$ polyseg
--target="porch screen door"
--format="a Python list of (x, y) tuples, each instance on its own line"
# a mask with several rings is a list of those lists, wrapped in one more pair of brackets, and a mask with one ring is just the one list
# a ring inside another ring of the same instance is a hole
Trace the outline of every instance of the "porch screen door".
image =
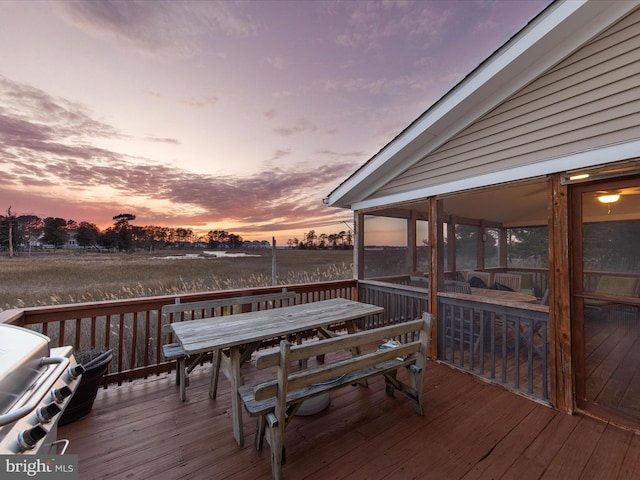
[(573, 236), (573, 301), (572, 305), (576, 367), (576, 401), (578, 407), (607, 419), (634, 427), (640, 426), (640, 282), (640, 178), (576, 186), (572, 189)]

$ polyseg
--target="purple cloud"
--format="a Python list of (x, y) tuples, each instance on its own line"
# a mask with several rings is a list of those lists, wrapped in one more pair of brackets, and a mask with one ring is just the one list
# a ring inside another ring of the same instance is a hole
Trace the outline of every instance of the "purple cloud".
[[(15, 188), (36, 187), (41, 189), (37, 194), (43, 205), (49, 205), (56, 196), (46, 193), (46, 188), (54, 186), (86, 193), (92, 188), (108, 186), (121, 194), (111, 205), (102, 204), (102, 211), (107, 208), (116, 212), (127, 207), (123, 199), (137, 197), (167, 201), (176, 206), (194, 207), (199, 213), (193, 215), (185, 214), (171, 222), (166, 213), (135, 207), (151, 223), (158, 221), (170, 222), (174, 225), (231, 221), (243, 223), (248, 231), (270, 231), (335, 223), (337, 217), (344, 218), (344, 213), (322, 205), (322, 195), (353, 170), (362, 158), (362, 153), (348, 152), (318, 151), (319, 157), (326, 161), (312, 165), (296, 164), (285, 168), (268, 164), (261, 170), (245, 176), (198, 174), (149, 159), (133, 158), (121, 153), (92, 145), (96, 138), (127, 139), (117, 129), (93, 119), (82, 106), (52, 97), (41, 91), (0, 77), (0, 99), (14, 108), (0, 108), (0, 164), (6, 186)], [(275, 150), (272, 161), (291, 155), (291, 148)], [(145, 138), (153, 142), (179, 143), (175, 139)], [(99, 223), (96, 219), (79, 217), (74, 214), (71, 218)], [(93, 209), (93, 204), (80, 201), (82, 208)], [(301, 122), (300, 132), (314, 127)], [(18, 103), (21, 92), (26, 101)], [(339, 158), (346, 158), (354, 161), (335, 161)], [(46, 215), (64, 215), (57, 211)]]

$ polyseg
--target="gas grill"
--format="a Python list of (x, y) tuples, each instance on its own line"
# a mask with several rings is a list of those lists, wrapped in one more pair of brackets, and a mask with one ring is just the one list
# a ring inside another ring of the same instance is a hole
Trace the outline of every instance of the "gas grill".
[(57, 439), (57, 425), (62, 413), (69, 403), (80, 381), (84, 368), (76, 363), (71, 347), (50, 348), (50, 340), (45, 335), (20, 327), (0, 323), (0, 454), (64, 454), (69, 441)]

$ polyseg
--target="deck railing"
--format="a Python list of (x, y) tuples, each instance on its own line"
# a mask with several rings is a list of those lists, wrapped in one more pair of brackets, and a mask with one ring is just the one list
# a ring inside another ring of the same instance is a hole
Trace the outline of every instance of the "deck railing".
[(504, 385), (511, 389), (545, 401), (549, 400), (548, 306), (536, 304), (523, 304), (517, 307), (467, 300), (463, 294), (441, 293), (438, 298), (438, 358), (451, 364)]
[[(103, 384), (117, 383), (171, 370), (175, 364), (163, 360), (160, 346), (168, 341), (167, 334), (162, 334), (162, 325), (169, 321), (161, 315), (162, 306), (174, 303), (177, 297), (181, 303), (280, 292), (283, 286), (277, 286), (108, 301), (27, 308), (0, 312), (0, 323), (9, 323), (33, 329), (50, 337), (52, 346), (72, 345), (75, 351), (113, 350), (113, 358)], [(524, 309), (484, 304), (457, 299), (455, 293), (439, 295), (438, 342), (439, 358), (455, 365), (544, 400), (548, 400), (548, 310), (539, 305), (529, 305)], [(287, 290), (296, 293), (296, 303), (306, 303), (332, 298), (347, 298), (382, 306), (384, 313), (363, 320), (359, 327), (364, 329), (397, 323), (420, 317), (422, 313), (430, 311), (426, 287), (388, 283), (384, 281), (365, 281), (347, 280), (286, 286)]]
[(384, 312), (380, 315), (366, 319), (361, 328), (371, 328), (403, 322), (421, 317), (422, 313), (429, 311), (427, 288), (412, 286), (400, 280), (394, 283), (387, 283), (387, 281), (361, 280), (358, 283), (358, 300), (367, 303), (384, 307)]
[[(438, 324), (438, 358), (446, 362), (484, 377), (491, 381), (505, 385), (511, 389), (544, 401), (549, 399), (548, 306), (536, 304), (521, 304), (516, 307), (491, 303), (476, 302), (454, 293), (439, 293)], [(386, 309), (382, 315), (367, 321), (378, 323), (363, 325), (370, 328), (399, 322), (418, 317), (422, 311), (430, 311), (428, 303), (428, 289), (406, 275), (358, 281), (358, 299), (364, 302), (382, 306)]]
[[(166, 334), (162, 334), (162, 325), (168, 321), (161, 313), (162, 306), (174, 303), (177, 297), (181, 303), (280, 292), (283, 286), (267, 287), (128, 299), (122, 300), (35, 307), (0, 312), (0, 323), (9, 323), (29, 328), (47, 335), (51, 340), (51, 347), (71, 345), (75, 351), (113, 350), (113, 359), (103, 380), (104, 384), (145, 377), (152, 374), (169, 371), (174, 363), (164, 361), (161, 354), (161, 345), (166, 342)], [(307, 303), (332, 298), (355, 298), (357, 282), (353, 280), (340, 281), (286, 286), (287, 290), (296, 293), (296, 303)]]

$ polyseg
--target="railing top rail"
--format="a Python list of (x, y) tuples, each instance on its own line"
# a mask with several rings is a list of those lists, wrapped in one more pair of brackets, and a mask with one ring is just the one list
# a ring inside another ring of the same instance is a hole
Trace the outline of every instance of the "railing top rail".
[[(4, 323), (12, 323), (20, 325), (56, 321), (105, 315), (112, 315), (129, 313), (135, 311), (142, 311), (159, 310), (164, 305), (173, 304), (176, 298), (180, 298), (181, 302), (191, 302), (205, 300), (211, 300), (261, 294), (278, 293), (282, 292), (283, 285), (276, 286), (254, 287), (244, 289), (222, 290), (211, 292), (179, 293), (168, 295), (79, 303), (29, 307), (13, 310), (7, 310), (8, 313), (0, 312), (0, 320)], [(324, 290), (330, 290), (336, 288), (354, 287), (358, 282), (354, 279), (301, 284), (286, 285), (287, 291), (302, 293), (309, 291)]]
[(618, 303), (627, 305), (640, 306), (640, 298), (636, 297), (628, 297), (610, 294), (605, 294), (593, 292), (584, 292), (580, 294), (575, 294), (575, 296), (579, 298), (592, 299), (612, 303)]
[(0, 323), (13, 324), (17, 322), (21, 319), (24, 315), (23, 311), (18, 309), (8, 309), (10, 310), (0, 311)]
[(359, 280), (358, 283), (361, 286), (373, 286), (382, 290), (391, 291), (396, 290), (408, 291), (419, 294), (424, 295), (428, 292), (428, 288), (409, 285), (389, 283), (387, 282), (376, 280)]
[(34, 329), (50, 337), (52, 346), (70, 345), (77, 351), (104, 349), (114, 349), (114, 358), (109, 371), (102, 380), (104, 384), (120, 382), (168, 371), (174, 364), (161, 358), (161, 346), (164, 339), (160, 333), (164, 319), (161, 312), (164, 305), (173, 305), (177, 298), (182, 302), (189, 303), (195, 301), (237, 298), (257, 298), (261, 295), (281, 294), (283, 287), (303, 303), (338, 297), (355, 298), (357, 282), (354, 278), (323, 282), (257, 287), (241, 289), (191, 293), (180, 293), (169, 295), (61, 305), (39, 306), (0, 311), (0, 322)]

